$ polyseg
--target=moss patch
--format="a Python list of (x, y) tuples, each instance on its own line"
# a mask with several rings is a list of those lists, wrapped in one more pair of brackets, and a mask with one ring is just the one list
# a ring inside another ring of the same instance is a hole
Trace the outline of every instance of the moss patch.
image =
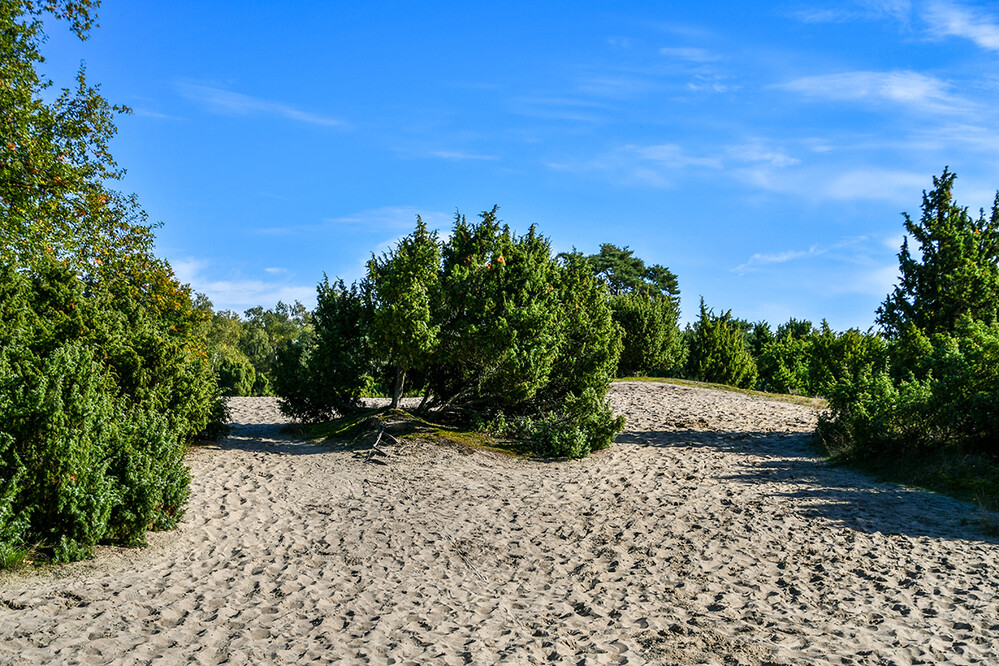
[(475, 450), (491, 451), (517, 457), (532, 457), (535, 453), (530, 442), (502, 438), (457, 426), (433, 422), (405, 410), (381, 408), (366, 410), (328, 422), (293, 426), (295, 435), (306, 441), (324, 444), (338, 448), (365, 446), (371, 443), (363, 435), (376, 432), (380, 424), (388, 433), (401, 440), (406, 439), (423, 441)]

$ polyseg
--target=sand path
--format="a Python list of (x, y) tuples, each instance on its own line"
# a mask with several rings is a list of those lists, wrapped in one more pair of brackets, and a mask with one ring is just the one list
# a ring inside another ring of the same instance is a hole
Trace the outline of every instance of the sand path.
[(0, 663), (338, 663), (805, 664), (999, 663), (999, 541), (978, 531), (971, 506), (942, 497), (881, 484), (825, 464), (807, 449), (816, 414), (806, 407), (713, 391), (667, 385), (627, 383), (612, 388), (614, 408), (628, 417), (628, 429), (611, 449), (580, 461), (547, 463), (431, 445), (405, 446), (383, 466), (368, 464), (359, 454), (296, 442), (283, 434), (274, 399), (234, 399), (235, 431), (222, 445), (192, 452), (192, 496), (187, 516), (178, 531), (151, 536), (148, 550), (103, 549), (97, 559), (35, 574), (0, 577)]

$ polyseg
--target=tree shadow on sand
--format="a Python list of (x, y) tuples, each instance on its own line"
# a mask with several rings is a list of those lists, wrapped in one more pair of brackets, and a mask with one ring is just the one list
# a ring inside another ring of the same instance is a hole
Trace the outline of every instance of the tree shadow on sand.
[(303, 441), (288, 422), (277, 422), (273, 423), (230, 423), (231, 433), (216, 445), (220, 448), (281, 455), (314, 455), (329, 452), (333, 450), (329, 445)]
[(634, 431), (622, 433), (616, 440), (646, 446), (693, 450), (706, 449), (745, 456), (733, 473), (717, 478), (725, 482), (755, 485), (771, 483), (777, 485), (770, 496), (791, 498), (801, 517), (824, 520), (862, 532), (977, 541), (999, 545), (999, 538), (987, 535), (981, 527), (981, 511), (976, 505), (931, 492), (880, 481), (830, 462), (817, 453), (810, 433), (766, 432), (679, 429), (658, 431)]

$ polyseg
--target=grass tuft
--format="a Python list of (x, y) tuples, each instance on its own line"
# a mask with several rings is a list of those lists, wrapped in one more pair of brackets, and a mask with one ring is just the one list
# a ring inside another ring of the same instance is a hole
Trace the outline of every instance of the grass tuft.
[(27, 548), (19, 547), (7, 542), (0, 542), (0, 571), (11, 571), (23, 568), (33, 563), (30, 557), (31, 551)]

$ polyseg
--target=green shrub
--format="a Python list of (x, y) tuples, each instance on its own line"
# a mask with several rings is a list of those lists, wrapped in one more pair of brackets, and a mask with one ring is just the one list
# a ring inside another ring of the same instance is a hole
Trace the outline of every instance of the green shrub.
[[(129, 544), (142, 543), (146, 529), (170, 527), (181, 513), (188, 482), (182, 438), (191, 435), (190, 429), (206, 425), (208, 418), (190, 421), (190, 413), (166, 414), (164, 407), (184, 399), (178, 392), (188, 392), (189, 382), (167, 383), (171, 376), (185, 375), (191, 360), (175, 346), (154, 347), (155, 357), (147, 364), (141, 352), (150, 353), (148, 331), (140, 323), (133, 329), (118, 329), (116, 312), (104, 310), (106, 299), (85, 296), (81, 282), (57, 261), (40, 267), (31, 281), (9, 269), (1, 271), (6, 279), (0, 294), (0, 312), (20, 312), (5, 331), (5, 343), (0, 344), (0, 460), (0, 539), (10, 548), (29, 541), (51, 551), (54, 561), (68, 561), (88, 556), (98, 542), (110, 539)], [(141, 382), (125, 392), (121, 381)], [(133, 332), (140, 339), (121, 337)]]
[(342, 282), (320, 284), (317, 308), (313, 315), (314, 337), (280, 350), (275, 381), (286, 414), (312, 422), (357, 409), (359, 397), (372, 383), (394, 378), (398, 396), (400, 373), (411, 377), (411, 385), (423, 388), (425, 407), (457, 420), (489, 419), (500, 413), (545, 426), (536, 431), (551, 452), (577, 456), (607, 446), (624, 421), (612, 415), (605, 398), (621, 349), (621, 331), (613, 320), (606, 289), (579, 254), (553, 258), (549, 243), (533, 229), (518, 237), (496, 219), (496, 208), (481, 215), (481, 222), (470, 224), (460, 215), (448, 240), (442, 243), (418, 222), (417, 230), (392, 253), (370, 263), (366, 281), (347, 289)]
[(757, 377), (756, 363), (750, 355), (740, 326), (731, 318), (731, 311), (717, 316), (706, 307), (702, 297), (700, 307), (700, 318), (691, 329), (688, 343), (689, 347), (686, 370), (688, 377), (699, 381), (726, 384), (743, 388), (751, 388), (755, 385)]
[(254, 395), (254, 390), (256, 383), (257, 375), (253, 365), (245, 355), (237, 349), (227, 346), (218, 350), (215, 365), (215, 372), (218, 378), (218, 386), (223, 396), (247, 396)]
[(314, 330), (308, 331), (297, 339), (284, 341), (278, 348), (274, 365), (274, 388), (280, 398), (280, 407), (289, 417), (308, 422), (317, 422), (357, 410), (362, 393), (369, 385), (373, 362), (369, 349), (366, 325), (367, 312), (362, 294), (355, 285), (348, 289), (341, 280), (331, 283), (325, 279), (318, 287), (317, 305), (312, 315)]
[(887, 368), (886, 344), (881, 336), (852, 329), (840, 334), (834, 333), (824, 320), (819, 330), (814, 329), (809, 322), (792, 320), (778, 328), (777, 335), (764, 344), (756, 359), (758, 371), (758, 388), (767, 391), (825, 397), (839, 380), (853, 381), (864, 370), (875, 372)]
[(617, 372), (618, 376), (626, 376), (662, 373), (678, 365), (681, 357), (681, 335), (677, 324), (679, 312), (674, 302), (646, 294), (625, 294), (612, 299), (613, 318), (623, 329), (623, 347)]
[[(0, 4), (0, 143), (6, 149), (0, 175), (0, 551), (6, 561), (36, 545), (60, 562), (87, 557), (100, 540), (140, 543), (147, 528), (171, 526), (181, 514), (188, 482), (182, 459), (185, 443), (207, 427), (221, 428), (217, 386), (205, 346), (206, 313), (195, 306), (190, 290), (179, 283), (167, 263), (153, 256), (153, 231), (134, 198), (107, 189), (106, 182), (122, 175), (109, 152), (116, 110), (79, 73), (76, 88), (53, 97), (35, 69), (43, 36), (41, 12), (62, 13), (62, 3), (7, 2)], [(91, 3), (74, 3), (68, 14), (76, 34), (84, 37), (94, 18)]]
[[(906, 239), (899, 254), (901, 276), (898, 285), (878, 310), (878, 319), (889, 341), (881, 354), (887, 358), (886, 369), (873, 372), (869, 370), (839, 380), (829, 397), (831, 412), (820, 424), (820, 433), (830, 450), (849, 457), (866, 458), (903, 454), (921, 455), (930, 450), (962, 450), (999, 456), (999, 324), (997, 318), (999, 278), (999, 195), (987, 220), (983, 212), (976, 221), (952, 201), (951, 192), (955, 176), (945, 169), (941, 178), (934, 178), (934, 189), (923, 195), (923, 216), (917, 224), (906, 215), (906, 230), (919, 244), (922, 257), (918, 260), (910, 254)], [(842, 355), (851, 359), (877, 355), (876, 343), (866, 345), (854, 339)]]

